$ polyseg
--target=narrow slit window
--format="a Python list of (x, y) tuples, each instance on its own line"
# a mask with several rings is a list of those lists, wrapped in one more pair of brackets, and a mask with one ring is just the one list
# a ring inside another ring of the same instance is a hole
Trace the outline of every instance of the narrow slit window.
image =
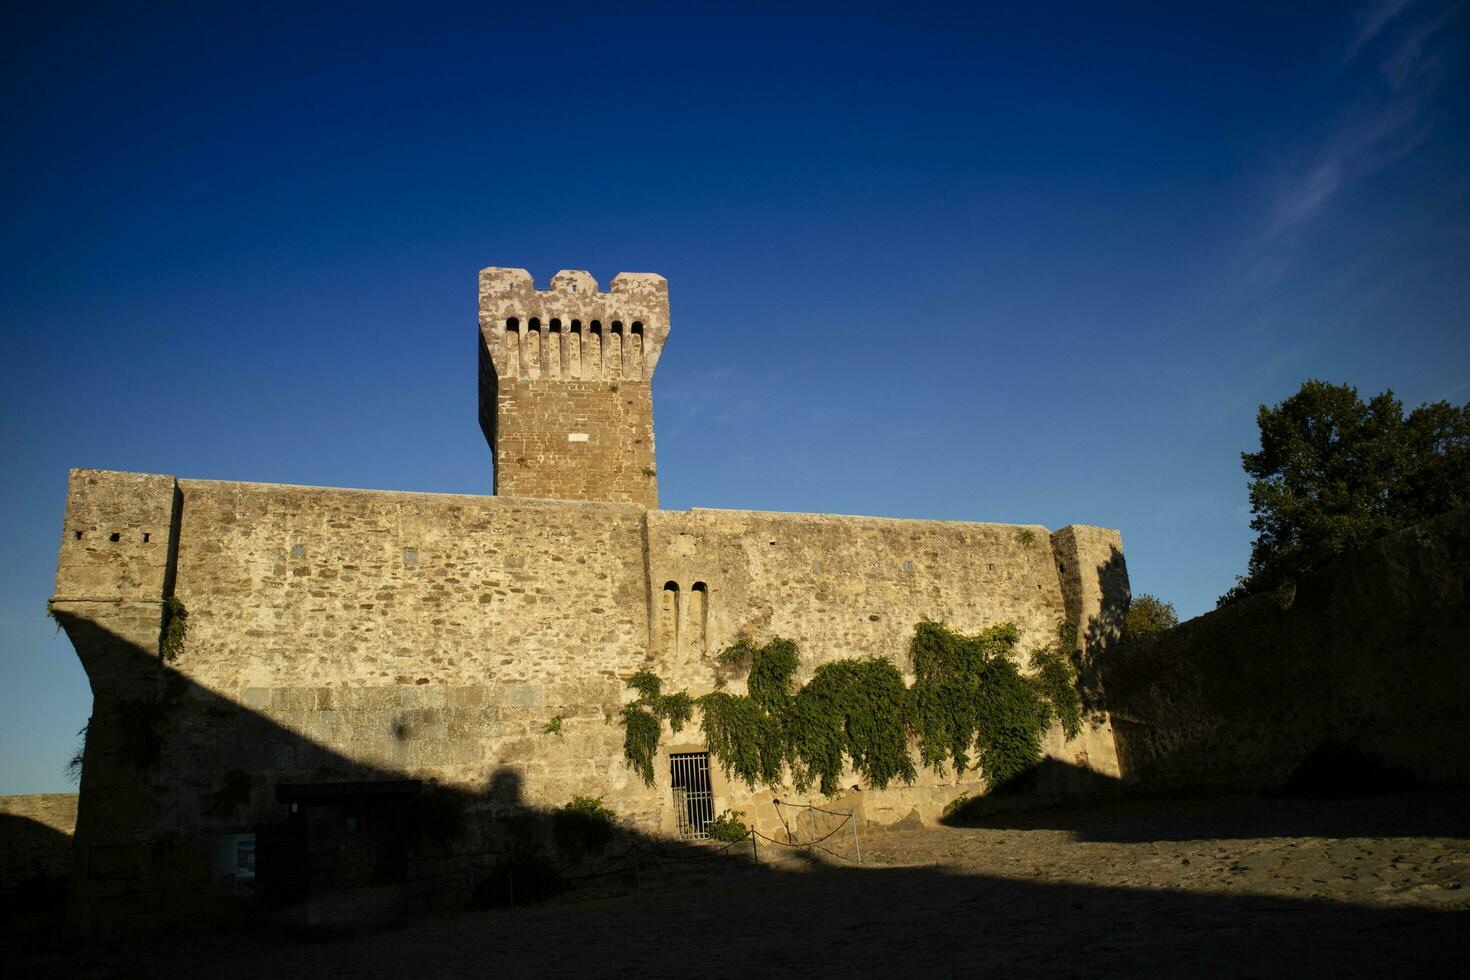
[(673, 655), (678, 651), (679, 645), (680, 617), (680, 591), (678, 583), (672, 580), (666, 582), (663, 588), (659, 612), (659, 645), (666, 654)]
[(689, 643), (693, 656), (702, 657), (708, 652), (709, 641), (708, 634), (709, 601), (707, 584), (702, 581), (697, 581), (691, 586), (688, 617), (691, 626)]

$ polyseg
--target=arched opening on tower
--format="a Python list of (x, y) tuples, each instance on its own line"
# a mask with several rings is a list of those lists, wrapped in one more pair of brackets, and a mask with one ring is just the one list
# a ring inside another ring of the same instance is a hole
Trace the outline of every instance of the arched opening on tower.
[(636, 321), (631, 324), (627, 341), (627, 373), (631, 378), (642, 379), (645, 374), (643, 323)]
[(539, 319), (532, 317), (527, 322), (526, 328), (524, 366), (530, 369), (525, 374), (532, 378), (541, 377), (544, 373), (542, 346), (541, 323)]
[(657, 648), (662, 654), (672, 657), (677, 655), (679, 642), (679, 619), (680, 591), (678, 583), (674, 581), (666, 581), (661, 593), (658, 623)]
[(504, 340), (504, 346), (506, 369), (509, 374), (519, 376), (524, 376), (524, 356), (520, 321), (514, 317), (510, 317), (505, 321)]
[(688, 615), (690, 626), (690, 654), (695, 657), (703, 657), (709, 650), (708, 626), (709, 608), (708, 585), (702, 581), (696, 581), (691, 588)]
[(622, 379), (626, 374), (624, 367), (624, 346), (623, 325), (621, 321), (612, 321), (610, 328), (610, 332), (607, 337), (604, 356), (605, 374), (615, 379)]
[(546, 364), (548, 369), (547, 374), (551, 377), (559, 378), (565, 376), (566, 370), (564, 348), (562, 342), (562, 321), (558, 318), (553, 318), (549, 321), (546, 339)]
[(584, 339), (584, 377), (595, 379), (600, 379), (603, 375), (604, 352), (602, 323), (598, 320), (592, 320), (588, 327), (588, 334)]
[(572, 319), (569, 325), (569, 332), (564, 339), (564, 348), (566, 352), (567, 376), (573, 378), (582, 378), (582, 324), (580, 320)]

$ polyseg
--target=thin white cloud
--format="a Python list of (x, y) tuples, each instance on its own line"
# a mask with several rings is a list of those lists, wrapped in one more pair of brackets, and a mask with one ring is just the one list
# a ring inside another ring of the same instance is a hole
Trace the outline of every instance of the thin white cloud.
[(1463, 4), (1456, 4), (1442, 11), (1438, 16), (1408, 32), (1397, 45), (1393, 53), (1380, 66), (1380, 71), (1395, 91), (1401, 90), (1413, 82), (1434, 86), (1438, 84), (1439, 76), (1443, 71), (1443, 57), (1437, 53), (1426, 53), (1426, 45), (1457, 15)]
[(1347, 59), (1352, 61), (1362, 49), (1385, 29), (1390, 22), (1410, 4), (1411, 0), (1380, 0), (1380, 2), (1364, 9), (1360, 18), (1360, 27), (1347, 53)]
[(1416, 124), (1423, 95), (1403, 99), (1383, 110), (1355, 119), (1338, 132), (1318, 155), (1317, 161), (1305, 175), (1293, 182), (1279, 200), (1267, 230), (1267, 237), (1275, 238), (1315, 218), (1348, 182), (1375, 172), (1403, 158), (1422, 142), (1424, 129)]
[[(1462, 7), (1462, 3), (1451, 6), (1403, 34), (1391, 54), (1378, 68), (1389, 90), (1361, 104), (1325, 143), (1303, 175), (1289, 182), (1286, 190), (1279, 198), (1266, 227), (1266, 239), (1275, 239), (1317, 217), (1346, 185), (1404, 159), (1424, 141), (1431, 128), (1423, 113), (1424, 105), (1445, 80), (1445, 60), (1432, 43)], [(1390, 0), (1371, 9), (1355, 42), (1355, 50), (1384, 31), (1392, 20), (1409, 4), (1403, 0)]]

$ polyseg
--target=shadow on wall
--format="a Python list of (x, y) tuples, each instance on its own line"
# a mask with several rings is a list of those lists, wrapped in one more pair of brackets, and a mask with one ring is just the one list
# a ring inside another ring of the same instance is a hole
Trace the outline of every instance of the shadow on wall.
[(1096, 566), (1100, 603), (1099, 611), (1089, 616), (1083, 632), (1083, 652), (1078, 664), (1078, 680), (1085, 711), (1105, 711), (1108, 706), (1101, 675), (1102, 665), (1106, 663), (1120, 643), (1123, 624), (1132, 598), (1124, 556), (1116, 547), (1110, 547), (1110, 558)]
[[(637, 846), (653, 861), (706, 856), (701, 847), (654, 838), (618, 824), (605, 842), (559, 813), (529, 806), (524, 799), (521, 770), (509, 763), (488, 766), (478, 793), (414, 778), (413, 774), (349, 757), (201, 686), (96, 621), (58, 608), (57, 617), (87, 667), (95, 698), (84, 753), (70, 891), (70, 922), (88, 935), (148, 932), (180, 926), (240, 923), (262, 909), (297, 909), (303, 921), (372, 919), (414, 908), (523, 903), (559, 890), (568, 879), (585, 879), (615, 855)], [(406, 722), (390, 733), (400, 743), (419, 737)], [(380, 908), (362, 904), (375, 889)]]
[(1389, 536), (1299, 581), (1291, 591), (1250, 597), (1188, 621), (1141, 644), (1102, 646), (1097, 675), (1106, 687), (1123, 777), (1149, 789), (1237, 791), (1277, 786), (1314, 759), (1320, 766), (1311, 778), (1357, 792), (1390, 782), (1453, 783), (1470, 781), (1470, 739), (1463, 721), (1464, 705), (1470, 701), (1470, 660), (1465, 654), (1470, 627), (1470, 509), (1453, 512)]
[(1247, 840), (1263, 838), (1456, 838), (1470, 841), (1470, 820), (1466, 816), (1470, 792), (1440, 790), (1396, 793), (1391, 796), (1368, 795), (1324, 805), (1320, 798), (1284, 797), (1278, 794), (1175, 798), (1167, 800), (1136, 798), (1108, 804), (1099, 810), (1072, 808), (993, 814), (961, 814), (952, 825), (1015, 830), (1062, 830), (1078, 841), (1120, 843), (1146, 843), (1201, 840)]
[[(307, 976), (357, 967), (366, 972), (422, 972), (430, 949), (439, 975), (605, 971), (611, 962), (708, 972), (720, 963), (830, 971), (837, 956), (924, 972), (988, 970), (1009, 965), (1082, 973), (1238, 961), (1301, 969), (1448, 966), (1458, 954), (1459, 918), (1422, 908), (1368, 909), (1322, 901), (1273, 898), (1265, 913), (1259, 898), (958, 875), (936, 868), (838, 867), (818, 875), (770, 868), (745, 887), (663, 898), (651, 864), (602, 873), (610, 858), (638, 847), (671, 862), (708, 855), (706, 848), (657, 840), (622, 826), (600, 844), (595, 833), (560, 824), (558, 814), (526, 806), (517, 769), (496, 765), (479, 793), (436, 786), (331, 751), (189, 681), (151, 656), (84, 619), (63, 613), (63, 626), (88, 659), (96, 695), (84, 766), (71, 901), (73, 921), (94, 933), (275, 921), (314, 934), (356, 934), (402, 919), (405, 911), (435, 905), (507, 906), (549, 896), (572, 880), (654, 893), (643, 900), (582, 905), (575, 916), (461, 916), (345, 944), (302, 946), (286, 942), (275, 929), (253, 934), (250, 957), (240, 958), (238, 941), (107, 948), (108, 969), (125, 968), (132, 954), (146, 973)], [(664, 921), (680, 924), (649, 941), (649, 929)], [(104, 650), (115, 659), (110, 672), (94, 658)], [(1038, 780), (1073, 778), (1077, 774), (1050, 770)], [(739, 857), (720, 867), (754, 871)]]
[(1033, 768), (982, 796), (968, 800), (948, 811), (940, 822), (948, 826), (966, 826), (1000, 815), (1044, 809), (1090, 807), (1120, 797), (1125, 791), (1122, 781), (1114, 777), (1051, 757), (1046, 757)]
[(59, 915), (64, 909), (67, 892), (67, 872), (71, 865), (72, 837), (30, 817), (0, 812), (0, 934), (16, 928), (18, 920), (30, 920), (24, 927), (27, 931), (51, 925), (41, 920)]

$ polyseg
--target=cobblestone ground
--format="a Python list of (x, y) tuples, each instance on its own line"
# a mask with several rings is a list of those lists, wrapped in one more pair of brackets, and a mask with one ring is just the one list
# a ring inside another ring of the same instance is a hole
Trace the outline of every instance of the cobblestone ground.
[(860, 868), (830, 856), (817, 863), (791, 859), (751, 878), (510, 911), (428, 917), (392, 932), (359, 939), (307, 944), (266, 933), (181, 939), (24, 965), (43, 975), (322, 978), (430, 976), (598, 976), (681, 977), (1095, 975), (1105, 974), (1274, 976), (1466, 974), (1470, 961), (1470, 797), (1463, 793), (1422, 793), (1347, 801), (1311, 801), (1250, 798), (1119, 803), (1090, 809), (1035, 814), (985, 826), (868, 834)]

